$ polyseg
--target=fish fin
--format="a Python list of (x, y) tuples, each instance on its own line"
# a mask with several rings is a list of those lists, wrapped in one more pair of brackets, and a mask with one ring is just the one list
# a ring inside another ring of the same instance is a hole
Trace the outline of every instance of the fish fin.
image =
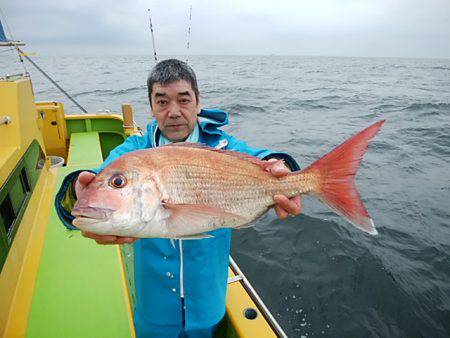
[[(218, 152), (230, 156), (248, 161), (259, 166), (264, 170), (270, 165), (274, 165), (274, 162), (270, 162), (262, 160), (260, 158), (240, 152), (229, 150), (213, 148), (201, 143), (181, 142), (172, 143), (164, 146), (165, 147), (181, 147), (192, 148), (203, 149), (209, 151)], [(278, 160), (283, 162), (282, 160)]]
[(319, 177), (319, 183), (312, 194), (327, 205), (338, 214), (345, 218), (356, 227), (370, 234), (374, 235), (378, 234), (373, 222), (362, 201), (354, 183), (354, 178), (358, 169), (363, 156), (371, 140), (379, 130), (385, 121), (383, 120), (372, 125), (355, 135), (299, 173), (313, 173)]
[(195, 240), (209, 238), (214, 238), (214, 236), (209, 234), (203, 233), (199, 233), (201, 234), (198, 234), (182, 236), (177, 237), (176, 239), (189, 240)]
[(179, 204), (163, 203), (163, 206), (171, 212), (171, 215), (168, 220), (168, 223), (174, 226), (183, 228), (184, 227), (195, 225), (206, 226), (215, 221), (223, 222), (224, 227), (228, 224), (240, 224), (248, 221), (247, 219), (241, 216), (219, 208), (205, 205), (189, 204)]

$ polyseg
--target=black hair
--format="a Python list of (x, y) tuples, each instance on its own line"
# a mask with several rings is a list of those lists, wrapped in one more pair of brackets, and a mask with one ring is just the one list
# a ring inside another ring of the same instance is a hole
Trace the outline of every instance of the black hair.
[(191, 86), (195, 94), (197, 104), (198, 103), (199, 97), (199, 92), (195, 73), (191, 67), (185, 62), (175, 59), (168, 59), (160, 62), (154, 66), (149, 75), (147, 79), (148, 94), (150, 102), (150, 105), (152, 105), (151, 96), (152, 92), (153, 84), (158, 83), (162, 85), (167, 85), (173, 82), (183, 80), (187, 81)]

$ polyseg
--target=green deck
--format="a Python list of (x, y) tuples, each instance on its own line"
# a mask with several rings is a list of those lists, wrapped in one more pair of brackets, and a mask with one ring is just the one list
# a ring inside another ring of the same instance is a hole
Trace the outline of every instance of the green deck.
[(84, 133), (72, 133), (71, 136), (70, 146), (68, 158), (68, 162), (72, 166), (84, 166), (84, 168), (90, 168), (101, 165), (103, 161), (100, 143), (99, 132), (86, 132)]
[[(133, 337), (128, 307), (127, 293), (123, 281), (118, 246), (102, 246), (81, 236), (79, 232), (66, 230), (62, 225), (53, 209), (50, 216), (32, 303), (27, 333), (27, 337), (45, 338), (58, 337), (109, 337)], [(59, 169), (55, 192), (59, 187), (64, 177), (72, 171), (79, 169), (89, 169), (100, 165), (103, 161), (101, 143), (97, 132), (72, 133), (69, 160), (70, 166)]]

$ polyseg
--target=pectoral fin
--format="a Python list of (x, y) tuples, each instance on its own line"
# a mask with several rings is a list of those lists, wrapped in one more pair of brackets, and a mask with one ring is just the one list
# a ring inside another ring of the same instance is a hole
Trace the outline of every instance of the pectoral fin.
[(201, 234), (190, 235), (184, 236), (180, 236), (175, 239), (190, 240), (195, 240), (209, 238), (214, 238), (214, 236), (205, 233), (201, 233)]

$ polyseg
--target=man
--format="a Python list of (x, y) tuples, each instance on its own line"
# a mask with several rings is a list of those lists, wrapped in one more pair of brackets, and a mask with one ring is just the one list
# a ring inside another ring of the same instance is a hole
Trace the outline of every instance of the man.
[[(134, 314), (135, 326), (138, 337), (211, 337), (225, 313), (225, 302), (231, 235), (231, 229), (220, 229), (210, 232), (215, 237), (199, 240), (177, 240), (175, 249), (169, 239), (140, 239), (105, 235), (83, 232), (83, 236), (94, 239), (100, 244), (113, 244), (134, 243), (135, 284), (137, 299)], [(173, 142), (198, 142), (212, 147), (237, 151), (256, 156), (264, 160), (271, 160), (275, 162), (266, 169), (275, 176), (279, 177), (299, 168), (295, 160), (287, 154), (252, 148), (218, 128), (228, 123), (227, 113), (219, 110), (207, 110), (201, 109), (200, 97), (195, 74), (187, 64), (179, 60), (171, 59), (158, 63), (151, 72), (147, 81), (150, 103), (154, 119), (149, 125), (145, 136), (130, 136), (124, 143), (113, 150), (100, 168), (92, 171), (79, 171), (69, 174), (65, 179), (57, 196), (56, 203), (59, 216), (66, 226), (73, 229), (71, 211), (75, 200), (98, 172), (118, 157), (133, 150), (161, 146)], [(280, 219), (300, 213), (300, 197), (289, 199), (285, 196), (274, 196), (276, 213)], [(273, 159), (283, 159), (289, 169), (280, 162)]]

